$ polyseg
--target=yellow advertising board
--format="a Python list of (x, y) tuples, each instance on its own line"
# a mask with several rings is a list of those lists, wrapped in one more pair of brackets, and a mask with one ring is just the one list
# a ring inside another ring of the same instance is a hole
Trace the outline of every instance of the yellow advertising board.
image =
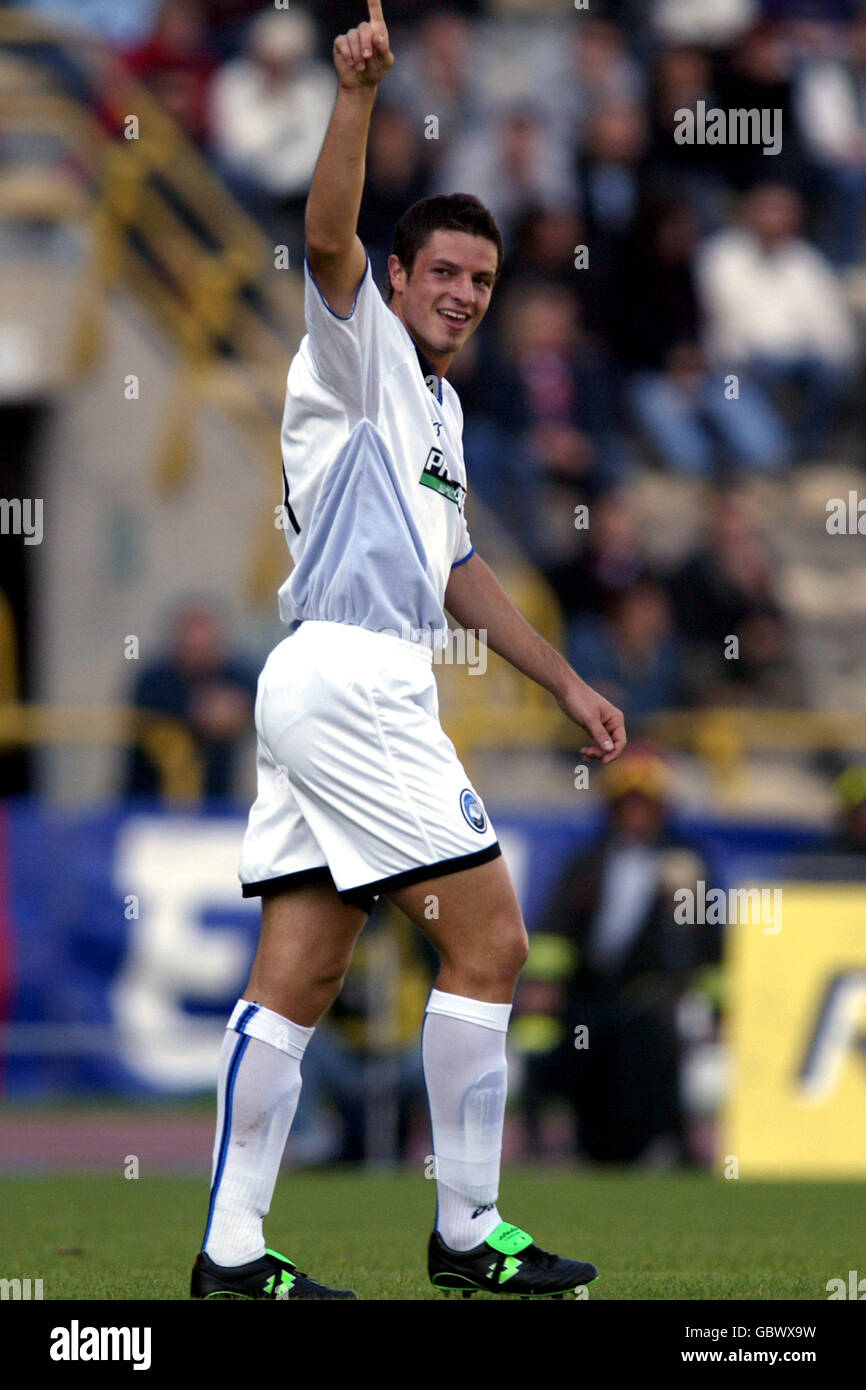
[(727, 944), (730, 993), (727, 1028), (732, 1067), (722, 1142), (722, 1164), (734, 1157), (739, 1176), (860, 1177), (866, 1175), (866, 886), (791, 882), (781, 885), (779, 921), (763, 926), (756, 910), (747, 921), (727, 925)]

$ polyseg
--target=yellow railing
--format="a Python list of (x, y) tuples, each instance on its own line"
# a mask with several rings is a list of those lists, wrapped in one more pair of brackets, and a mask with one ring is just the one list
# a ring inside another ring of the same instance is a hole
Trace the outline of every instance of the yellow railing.
[[(88, 182), (77, 190), (70, 184), (65, 198), (58, 198), (58, 180), (48, 180), (41, 198), (38, 181), (6, 181), (0, 190), (0, 206), (10, 213), (32, 211), (59, 221), (90, 210), (96, 231), (95, 249), (102, 288), (133, 274), (137, 287), (185, 353), (195, 360), (214, 360), (221, 342), (238, 349), (237, 360), (264, 369), (256, 383), (258, 399), (279, 412), (282, 405), (286, 358), (303, 332), (302, 294), (293, 276), (286, 277), (286, 291), (278, 294), (273, 267), (274, 250), (260, 227), (241, 209), (195, 149), (142, 86), (115, 68), (111, 107), (118, 121), (124, 111), (134, 112), (140, 122), (138, 138), (127, 140), (99, 120), (81, 101), (58, 93), (0, 93), (0, 116), (4, 130), (49, 134), (62, 144)], [(0, 45), (25, 41), (25, 35), (9, 36), (9, 12), (0, 12)], [(246, 302), (243, 291), (253, 286), (266, 312), (259, 313)], [(78, 47), (87, 41), (63, 36), (53, 39), (60, 47)], [(32, 43), (45, 38), (44, 29), (34, 23), (35, 31), (27, 36)], [(139, 240), (138, 249), (129, 244), (130, 232)]]
[[(740, 776), (751, 756), (777, 753), (806, 754), (825, 751), (866, 760), (866, 713), (754, 708), (738, 707), (663, 712), (642, 721), (640, 735), (658, 744), (661, 748), (696, 755), (712, 770), (718, 788)], [(513, 708), (500, 708), (488, 692), (484, 698), (484, 679), (460, 676), (459, 691), (475, 686), (477, 699), (443, 703), (443, 722), (456, 745), (474, 752), (526, 748), (543, 744), (574, 750), (581, 741), (575, 726), (564, 717), (550, 697), (538, 690), (538, 698), (524, 701), (517, 716)]]
[(192, 737), (180, 721), (164, 715), (122, 706), (95, 707), (87, 706), (54, 706), (8, 702), (0, 704), (0, 748), (70, 744), (80, 746), (129, 746), (136, 743), (153, 759), (159, 773), (161, 797), (169, 804), (194, 806), (202, 800), (203, 776), (201, 762)]
[[(739, 708), (664, 712), (646, 721), (642, 731), (664, 748), (697, 755), (709, 766), (720, 786), (739, 775), (753, 754), (830, 752), (866, 758), (866, 713), (825, 714), (813, 711), (785, 711)], [(203, 767), (192, 736), (181, 721), (161, 714), (123, 706), (52, 706), (0, 701), (0, 750), (21, 746), (140, 746), (157, 765), (161, 796), (168, 804), (195, 806), (203, 799)], [(443, 699), (443, 723), (465, 757), (484, 751), (506, 751), (542, 745), (574, 749), (580, 740), (574, 725), (564, 717), (547, 694), (536, 687), (515, 714), (514, 695), (510, 706), (500, 704), (486, 681), (500, 678), (522, 682), (526, 680), (493, 656), (484, 677), (471, 677), (464, 668), (439, 674), (439, 684), (455, 692), (471, 682), (478, 695), (468, 704)]]
[(832, 752), (866, 757), (866, 712), (832, 712), (760, 708), (719, 707), (690, 711), (675, 711), (659, 714), (646, 721), (646, 733), (666, 747), (696, 754), (706, 761), (720, 780), (737, 774), (750, 754), (782, 752), (793, 753)]

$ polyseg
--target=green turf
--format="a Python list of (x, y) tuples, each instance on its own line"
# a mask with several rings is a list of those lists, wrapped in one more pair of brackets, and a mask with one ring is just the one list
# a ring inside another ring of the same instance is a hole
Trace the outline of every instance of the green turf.
[[(540, 1168), (509, 1169), (500, 1205), (506, 1218), (530, 1230), (542, 1246), (598, 1263), (603, 1277), (590, 1288), (590, 1299), (826, 1299), (826, 1281), (864, 1265), (863, 1187), (852, 1183), (751, 1183), (694, 1175), (652, 1176)], [(185, 1299), (189, 1270), (201, 1237), (207, 1181), (181, 1178), (64, 1175), (0, 1179), (0, 1276), (43, 1278), (45, 1299)], [(268, 1241), (316, 1277), (339, 1286), (351, 1285), (364, 1299), (419, 1300), (441, 1297), (426, 1283), (425, 1250), (434, 1198), (432, 1184), (410, 1171), (370, 1176), (342, 1170), (282, 1175), (266, 1230)]]

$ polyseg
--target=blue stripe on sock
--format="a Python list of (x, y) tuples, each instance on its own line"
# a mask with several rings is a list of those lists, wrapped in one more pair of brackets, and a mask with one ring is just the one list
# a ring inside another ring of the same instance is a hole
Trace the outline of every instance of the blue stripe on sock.
[(243, 1013), (234, 1026), (234, 1031), (243, 1034), (245, 1030), (246, 1023), (259, 1011), (260, 1006), (255, 1003), (251, 1003)]
[[(240, 1036), (230, 1061), (227, 1075), (225, 1108), (222, 1133), (219, 1146), (217, 1166), (210, 1198), (207, 1223), (201, 1249), (205, 1250), (212, 1223), (218, 1191), (223, 1175), (230, 1137), (232, 1118), (233, 1094), (240, 1063), (250, 1040), (249, 1036)], [(256, 1010), (258, 1006), (252, 1004), (239, 1021), (239, 1026), (243, 1024), (252, 1010)]]

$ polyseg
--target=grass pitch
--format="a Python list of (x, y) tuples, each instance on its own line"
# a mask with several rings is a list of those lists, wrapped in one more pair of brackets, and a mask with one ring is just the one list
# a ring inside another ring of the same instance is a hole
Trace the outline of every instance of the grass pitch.
[[(596, 1262), (602, 1277), (589, 1290), (590, 1300), (827, 1299), (826, 1282), (863, 1265), (862, 1186), (852, 1183), (743, 1182), (690, 1174), (657, 1176), (525, 1167), (506, 1171), (501, 1206), (506, 1218), (526, 1227), (543, 1247)], [(55, 1175), (0, 1179), (0, 1247), (4, 1277), (43, 1278), (45, 1299), (180, 1300), (187, 1298), (190, 1267), (201, 1240), (207, 1201), (207, 1179), (150, 1177), (128, 1180), (118, 1176)], [(314, 1277), (336, 1286), (353, 1287), (362, 1300), (415, 1300), (441, 1299), (426, 1281), (425, 1255), (434, 1202), (433, 1184), (407, 1170), (373, 1175), (330, 1170), (282, 1174), (267, 1226), (268, 1241)]]

